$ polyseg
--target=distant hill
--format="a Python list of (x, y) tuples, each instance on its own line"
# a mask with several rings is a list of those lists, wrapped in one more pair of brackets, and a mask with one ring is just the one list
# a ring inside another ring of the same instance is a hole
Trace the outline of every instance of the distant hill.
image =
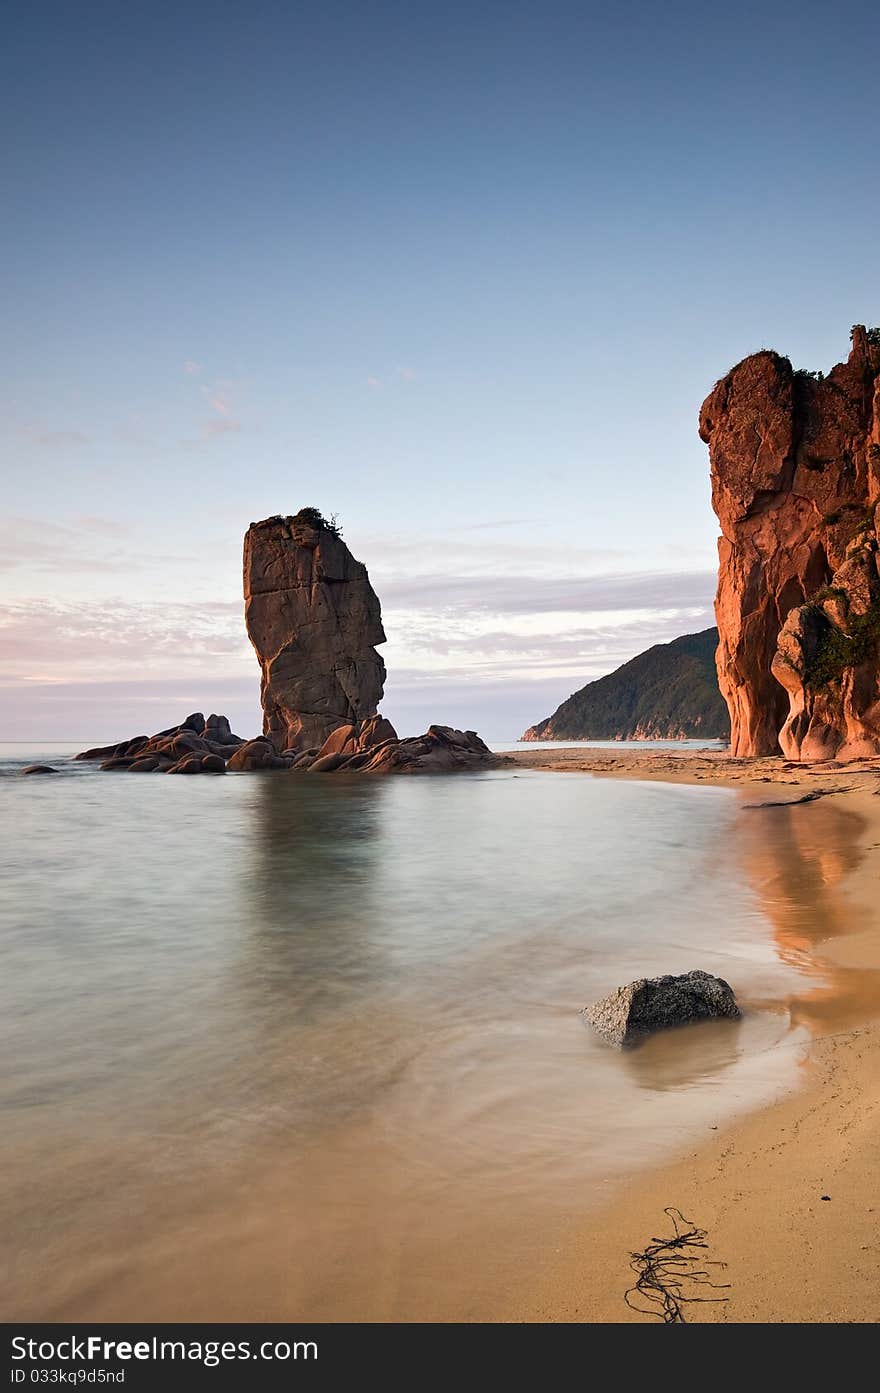
[(552, 715), (524, 732), (522, 740), (644, 739), (729, 738), (730, 725), (728, 711), (718, 689), (714, 657), (719, 632), (714, 627), (697, 634), (683, 636), (667, 644), (655, 645), (608, 675), (583, 687), (562, 703)]

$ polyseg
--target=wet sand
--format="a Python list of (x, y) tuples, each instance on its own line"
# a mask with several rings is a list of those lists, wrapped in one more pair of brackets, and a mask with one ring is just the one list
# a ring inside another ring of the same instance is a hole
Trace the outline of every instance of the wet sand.
[[(511, 758), (528, 767), (606, 776), (739, 785), (754, 822), (746, 838), (745, 867), (772, 921), (781, 955), (797, 962), (809, 954), (823, 971), (823, 980), (791, 1005), (793, 1020), (807, 1024), (813, 1038), (802, 1054), (803, 1087), (790, 1097), (729, 1127), (708, 1127), (705, 1144), (639, 1179), (594, 1216), (560, 1250), (553, 1268), (511, 1317), (530, 1320), (644, 1321), (652, 1318), (631, 1311), (622, 1298), (633, 1280), (628, 1257), (672, 1229), (664, 1208), (674, 1206), (708, 1233), (708, 1258), (727, 1264), (713, 1278), (730, 1284), (723, 1294), (689, 1288), (693, 1295), (725, 1295), (725, 1302), (688, 1305), (685, 1319), (700, 1322), (874, 1322), (880, 1314), (880, 1197), (877, 1193), (876, 1162), (880, 1128), (880, 921), (875, 900), (880, 859), (880, 761), (799, 768), (780, 759), (732, 760), (721, 754), (567, 750), (517, 751)], [(770, 818), (789, 818), (793, 833), (789, 863), (783, 865), (762, 846), (762, 825)], [(785, 882), (806, 888), (816, 911), (808, 917), (794, 913)]]

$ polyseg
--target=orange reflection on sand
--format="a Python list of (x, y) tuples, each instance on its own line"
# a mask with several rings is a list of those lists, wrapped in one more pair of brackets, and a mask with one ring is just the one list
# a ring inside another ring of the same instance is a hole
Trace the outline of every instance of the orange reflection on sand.
[(814, 983), (788, 1000), (792, 1025), (804, 1025), (816, 1036), (860, 1023), (880, 1008), (880, 972), (841, 966), (822, 953), (822, 945), (862, 929), (857, 903), (841, 883), (859, 867), (863, 854), (861, 843), (866, 824), (861, 816), (832, 796), (813, 803), (761, 808), (745, 807), (742, 815), (743, 845), (749, 879), (773, 928), (780, 956)]

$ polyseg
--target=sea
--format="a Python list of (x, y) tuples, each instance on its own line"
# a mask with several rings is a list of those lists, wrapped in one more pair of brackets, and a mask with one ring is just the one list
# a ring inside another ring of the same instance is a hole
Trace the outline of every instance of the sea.
[[(279, 773), (186, 779), (105, 773), (72, 759), (74, 746), (0, 746), (0, 1128), (4, 1157), (0, 1202), (5, 1320), (475, 1320), (528, 1308), (529, 1290), (598, 1203), (735, 1116), (783, 1097), (803, 1076), (805, 1051), (835, 986), (816, 949), (835, 930), (828, 869), (838, 848), (840, 876), (848, 869), (853, 830), (831, 799), (804, 809), (754, 809), (738, 791), (505, 768), (487, 772), (425, 777), (316, 777)], [(697, 968), (722, 975), (735, 987), (742, 1020), (685, 1027), (623, 1051), (604, 1045), (583, 1022), (580, 1008), (630, 979)], [(53, 764), (55, 775), (21, 777), (32, 762)]]

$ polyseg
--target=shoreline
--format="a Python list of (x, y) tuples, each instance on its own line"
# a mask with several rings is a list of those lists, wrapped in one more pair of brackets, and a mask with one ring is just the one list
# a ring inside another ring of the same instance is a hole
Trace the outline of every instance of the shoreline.
[(703, 1142), (677, 1159), (642, 1173), (620, 1195), (587, 1216), (523, 1308), (508, 1317), (533, 1321), (638, 1322), (651, 1319), (628, 1308), (622, 1296), (635, 1279), (629, 1268), (629, 1255), (672, 1230), (664, 1208), (674, 1206), (708, 1233), (708, 1259), (727, 1263), (712, 1280), (729, 1283), (724, 1302), (685, 1306), (685, 1320), (696, 1322), (874, 1322), (878, 1317), (876, 1289), (880, 1254), (880, 1199), (876, 1195), (876, 1149), (880, 1124), (880, 924), (875, 889), (880, 849), (880, 760), (849, 765), (794, 766), (780, 757), (736, 761), (723, 753), (568, 750), (515, 751), (510, 757), (521, 767), (736, 788), (755, 799), (745, 807), (805, 804), (785, 815), (809, 819), (818, 799), (833, 795), (835, 804), (858, 816), (857, 864), (826, 884), (839, 917), (840, 931), (811, 948), (811, 955), (835, 976), (833, 990), (818, 993), (811, 1023), (813, 1038), (804, 1045), (803, 1085), (779, 1101), (711, 1131)]

